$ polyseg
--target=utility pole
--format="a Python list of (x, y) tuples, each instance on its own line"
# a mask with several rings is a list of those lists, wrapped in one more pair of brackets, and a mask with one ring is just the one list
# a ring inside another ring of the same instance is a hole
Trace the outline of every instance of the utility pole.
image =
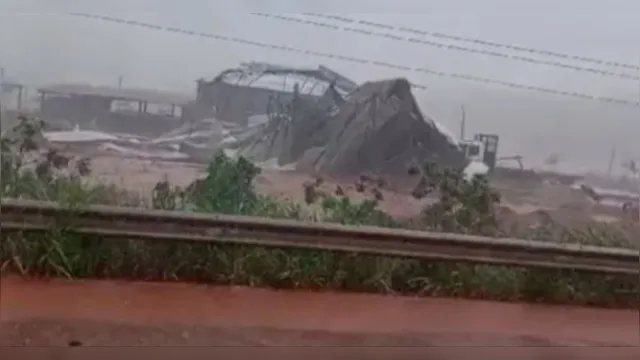
[(615, 161), (616, 155), (616, 145), (614, 144), (611, 151), (610, 156), (607, 173), (608, 173), (608, 176), (611, 177), (613, 168), (613, 165)]
[(123, 75), (120, 75), (118, 78), (118, 90), (121, 90), (122, 89), (123, 79)]
[(4, 95), (4, 90), (5, 72), (5, 68), (1, 66), (0, 67), (0, 132), (2, 127), (2, 122), (3, 112), (4, 110), (2, 106), (2, 99)]
[[(635, 175), (637, 183), (637, 197), (638, 205), (637, 203), (638, 213), (638, 218), (636, 219), (640, 225), (640, 171), (636, 167)], [(640, 79), (638, 82), (638, 97), (637, 110), (640, 116)], [(638, 59), (638, 63), (639, 67), (638, 74), (640, 74), (640, 54), (639, 52)], [(640, 135), (635, 135), (638, 136), (640, 141)]]
[(465, 136), (466, 118), (466, 113), (464, 105), (461, 105), (461, 114), (460, 133), (460, 139), (458, 140), (462, 141), (465, 140)]

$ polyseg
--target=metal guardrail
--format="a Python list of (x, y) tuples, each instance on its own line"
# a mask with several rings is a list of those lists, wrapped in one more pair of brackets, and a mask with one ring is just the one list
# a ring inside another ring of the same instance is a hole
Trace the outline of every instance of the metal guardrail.
[(150, 210), (104, 206), (92, 206), (81, 209), (69, 209), (54, 203), (4, 199), (1, 204), (0, 217), (0, 231), (42, 232), (61, 225), (70, 226), (68, 230), (76, 233), (108, 237), (138, 239), (153, 241), (173, 241), (246, 244), (269, 247), (313, 249), (350, 252), (443, 261), (570, 270), (618, 275), (640, 275), (640, 254), (638, 250), (540, 242), (515, 239), (499, 239), (464, 235), (358, 226), (347, 226), (229, 215)]

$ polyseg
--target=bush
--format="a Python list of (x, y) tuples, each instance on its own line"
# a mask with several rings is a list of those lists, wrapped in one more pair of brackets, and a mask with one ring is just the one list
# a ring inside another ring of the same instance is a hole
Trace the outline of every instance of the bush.
[(112, 185), (94, 184), (86, 179), (91, 173), (91, 165), (90, 160), (86, 158), (65, 156), (53, 147), (46, 146), (42, 132), (43, 122), (21, 116), (17, 125), (0, 138), (1, 156), (1, 176), (0, 193), (1, 197), (20, 198), (35, 200), (42, 200), (81, 205), (96, 204), (130, 206), (141, 206), (142, 201), (131, 193), (117, 188)]
[(419, 180), (412, 194), (417, 198), (422, 198), (431, 193), (436, 192), (438, 199), (435, 203), (425, 206), (422, 212), (422, 222), (425, 227), (434, 231), (494, 236), (498, 234), (498, 225), (495, 213), (495, 207), (500, 201), (500, 195), (491, 188), (487, 178), (481, 175), (476, 175), (469, 181), (461, 170), (439, 169), (433, 164), (427, 163), (421, 168), (409, 168), (409, 175), (419, 175)]

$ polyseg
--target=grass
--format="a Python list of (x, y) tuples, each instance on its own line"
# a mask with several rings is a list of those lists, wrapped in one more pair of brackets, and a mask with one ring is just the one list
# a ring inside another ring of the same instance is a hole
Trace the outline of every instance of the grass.
[[(62, 276), (70, 278), (119, 278), (144, 280), (182, 281), (302, 289), (449, 296), (518, 301), (586, 304), (622, 307), (636, 306), (638, 300), (629, 296), (638, 292), (638, 279), (579, 274), (575, 272), (444, 263), (312, 250), (280, 250), (248, 246), (147, 242), (125, 239), (116, 240), (70, 234), (67, 230), (73, 226), (73, 219), (61, 219), (60, 225), (46, 234), (1, 234), (0, 261), (2, 272), (32, 276)], [(212, 161), (205, 178), (184, 189), (165, 182), (158, 183), (151, 196), (152, 208), (201, 212), (217, 212), (392, 227), (410, 226), (376, 208), (381, 196), (379, 179), (361, 178), (355, 188), (369, 196), (365, 201), (354, 201), (337, 189), (335, 194), (320, 192), (321, 179), (305, 185), (306, 202), (299, 204), (255, 193), (252, 182), (260, 170), (244, 158), (233, 160), (219, 153)], [(20, 141), (3, 142), (2, 196), (52, 200), (75, 208), (95, 203), (125, 206), (145, 206), (136, 197), (115, 187), (91, 184), (83, 179), (91, 167), (81, 159), (56, 159), (56, 154), (47, 153), (30, 167), (21, 162), (33, 148), (26, 139), (38, 132), (37, 126), (24, 119), (18, 133), (24, 133)], [(481, 177), (466, 182), (459, 172), (438, 170), (427, 165), (409, 170), (417, 176), (416, 197), (437, 190), (441, 200), (424, 210), (420, 220), (409, 225), (414, 228), (500, 236), (494, 211), (500, 198)], [(582, 234), (573, 241), (600, 244), (604, 234)]]
[(4, 270), (26, 275), (133, 279), (144, 280), (185, 281), (300, 289), (428, 295), (449, 295), (489, 299), (591, 304), (611, 306), (623, 306), (633, 304), (621, 295), (622, 291), (634, 291), (633, 283), (602, 276), (582, 276), (566, 271), (550, 271), (432, 263), (424, 261), (305, 250), (284, 250), (268, 249), (252, 246), (156, 243), (127, 240), (103, 240), (68, 235), (62, 232), (40, 237), (14, 237), (4, 240), (0, 249), (1, 258), (7, 262)]

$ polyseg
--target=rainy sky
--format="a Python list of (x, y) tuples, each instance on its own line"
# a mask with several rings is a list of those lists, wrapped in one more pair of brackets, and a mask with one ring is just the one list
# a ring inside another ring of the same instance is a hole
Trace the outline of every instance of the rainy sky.
[[(322, 64), (359, 82), (403, 76), (428, 88), (414, 93), (424, 112), (457, 132), (462, 106), (466, 109), (468, 132), (499, 133), (501, 155), (524, 154), (526, 166), (535, 166), (552, 153), (560, 154), (561, 165), (570, 170), (588, 168), (606, 170), (610, 149), (617, 143), (619, 162), (631, 157), (640, 158), (640, 108), (589, 101), (420, 73), (322, 58), (247, 45), (72, 16), (67, 13), (89, 13), (303, 49), (372, 60), (414, 68), (423, 68), (446, 73), (464, 74), (507, 82), (635, 101), (640, 97), (640, 81), (447, 49), (251, 15), (260, 12), (305, 19), (304, 13), (320, 13), (400, 27), (477, 39), (634, 65), (640, 63), (640, 2), (631, 0), (510, 0), (400, 0), (392, 1), (370, 0), (181, 0), (0, 0), (0, 62), (8, 78), (34, 86), (47, 83), (78, 82), (115, 86), (122, 75), (124, 86), (149, 87), (189, 93), (195, 90), (194, 79), (213, 76), (222, 70), (247, 61), (261, 61), (288, 65), (313, 67)], [(640, 77), (640, 71), (520, 52), (516, 55)], [(513, 51), (446, 39), (424, 38), (435, 42), (504, 53)], [(326, 23), (344, 25), (337, 21), (317, 19)]]

